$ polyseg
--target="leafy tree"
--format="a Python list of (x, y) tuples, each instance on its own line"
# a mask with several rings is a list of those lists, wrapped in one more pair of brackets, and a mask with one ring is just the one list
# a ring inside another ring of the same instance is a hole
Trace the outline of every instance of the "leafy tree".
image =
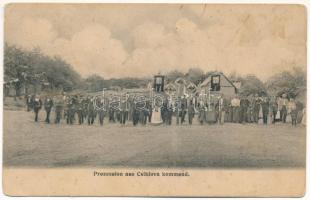
[(195, 84), (197, 84), (202, 81), (203, 81), (204, 77), (204, 71), (202, 69), (198, 68), (190, 68), (186, 74), (186, 76), (189, 80)]
[(175, 81), (176, 79), (180, 77), (184, 77), (185, 75), (185, 74), (177, 70), (173, 70), (169, 72), (166, 74), (166, 80), (169, 82)]
[(241, 81), (241, 88), (239, 89), (239, 93), (244, 96), (247, 96), (253, 94), (257, 94), (261, 96), (263, 95), (267, 95), (267, 92), (264, 83), (254, 75), (248, 75), (243, 78), (242, 79), (239, 75), (238, 80)]
[(232, 71), (228, 76), (228, 80), (229, 79), (233, 81), (241, 81), (241, 83), (243, 79), (241, 75), (237, 74), (237, 72), (236, 71)]
[(146, 87), (148, 83), (150, 80), (146, 78), (121, 78), (117, 79), (113, 79), (107, 80), (105, 81), (106, 85), (109, 89), (109, 87), (117, 86), (123, 88), (129, 88), (127, 89), (137, 88)]
[(31, 51), (25, 50), (12, 45), (5, 44), (4, 51), (4, 80), (8, 83), (13, 84), (16, 90), (16, 95), (19, 96), (20, 94), (20, 89), (22, 86), (35, 85), (48, 84), (50, 88), (62, 88), (66, 91), (69, 91), (80, 86), (81, 78), (79, 74), (73, 70), (71, 66), (60, 58), (56, 57), (52, 58), (41, 53), (39, 49), (35, 49)]
[(95, 75), (92, 75), (87, 78), (86, 78), (85, 82), (86, 88), (84, 88), (90, 91), (93, 92), (103, 91), (101, 90), (105, 87), (105, 83), (104, 78), (103, 78), (100, 76), (93, 74)]
[(294, 98), (306, 92), (306, 71), (301, 69), (302, 68), (294, 67), (292, 71), (293, 72), (288, 71), (284, 71), (280, 73), (276, 74), (267, 80), (266, 85), (268, 92), (269, 93), (273, 95), (280, 96), (285, 93), (288, 94), (289, 97), (293, 97)]
[(10, 83), (14, 86), (16, 91), (16, 95), (19, 96), (22, 85), (29, 83), (31, 80), (30, 78), (33, 73), (33, 68), (29, 64), (31, 60), (29, 54), (30, 56), (30, 52), (27, 52), (20, 49), (14, 46), (9, 46), (5, 43), (4, 52), (4, 79), (6, 83)]
[(84, 80), (84, 86), (83, 88), (89, 91), (94, 92), (102, 91), (103, 87), (109, 89), (117, 87), (129, 89), (136, 88), (145, 88), (150, 81), (150, 79), (146, 78), (130, 78), (126, 77), (124, 78), (120, 78), (104, 79), (103, 77), (96, 75), (91, 75)]

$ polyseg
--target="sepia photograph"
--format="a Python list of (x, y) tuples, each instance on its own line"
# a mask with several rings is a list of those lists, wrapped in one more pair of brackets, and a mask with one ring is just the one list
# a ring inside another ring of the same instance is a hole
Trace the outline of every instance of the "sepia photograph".
[[(307, 48), (307, 15), (304, 5), (264, 4), (49, 4), (45, 3), (31, 4), (6, 4), (4, 18), (3, 145), (3, 169), (61, 169), (100, 168), (119, 169), (116, 176), (126, 169), (144, 169), (135, 174), (143, 176), (157, 176), (152, 170), (179, 169), (178, 173), (157, 172), (164, 176), (191, 176), (189, 170), (301, 170), (304, 175), (306, 168)], [(110, 171), (93, 171), (93, 176), (111, 176)]]

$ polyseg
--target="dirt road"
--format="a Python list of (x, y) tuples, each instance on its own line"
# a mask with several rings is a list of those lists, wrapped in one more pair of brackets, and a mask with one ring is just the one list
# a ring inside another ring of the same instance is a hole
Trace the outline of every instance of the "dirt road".
[(287, 124), (265, 125), (250, 124), (244, 125), (240, 124), (208, 125), (201, 126), (197, 124), (190, 126), (186, 125), (133, 127), (131, 123), (122, 128), (120, 124), (109, 124), (105, 123), (103, 127), (99, 126), (97, 121), (95, 126), (82, 125), (50, 124), (46, 124), (42, 121), (37, 123), (33, 122), (33, 112), (12, 111), (4, 110), (4, 165), (19, 167), (100, 167), (104, 166), (133, 167), (200, 167), (233, 168), (247, 167), (251, 168), (288, 167), (305, 167), (306, 137), (306, 128), (300, 125), (295, 128)]

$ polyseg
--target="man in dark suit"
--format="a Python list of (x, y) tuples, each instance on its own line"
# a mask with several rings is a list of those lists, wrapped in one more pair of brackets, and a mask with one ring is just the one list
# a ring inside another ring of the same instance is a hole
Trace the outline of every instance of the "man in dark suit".
[(104, 122), (105, 110), (105, 103), (103, 98), (98, 98), (100, 99), (96, 99), (96, 102), (97, 108), (96, 108), (98, 113), (99, 121), (100, 125), (102, 126)]
[(94, 105), (94, 100), (95, 99), (91, 98), (88, 104), (88, 125), (92, 125), (94, 122), (96, 115), (96, 111)]
[(259, 117), (259, 113), (261, 102), (260, 98), (259, 98), (257, 94), (254, 101), (253, 114), (254, 122), (257, 123), (258, 123)]
[(243, 97), (242, 99), (241, 97), (240, 104), (240, 111), (239, 116), (240, 114), (239, 122), (242, 123), (246, 122), (247, 120), (247, 111), (250, 104), (249, 100), (245, 97)]
[(277, 101), (275, 97), (273, 97), (272, 101), (270, 101), (272, 112), (273, 116), (273, 120), (272, 123), (275, 124), (277, 119), (276, 118), (278, 110), (278, 105)]
[(200, 100), (198, 104), (198, 109), (199, 113), (198, 115), (198, 119), (201, 125), (203, 125), (205, 123), (206, 119), (206, 108), (205, 104), (203, 100)]
[(172, 121), (173, 109), (172, 101), (170, 100), (169, 99), (167, 106), (166, 123), (167, 125), (171, 125)]
[(182, 125), (185, 121), (185, 118), (187, 106), (187, 100), (184, 95), (183, 97), (182, 95), (181, 102), (181, 123)]
[(148, 117), (147, 115), (148, 119), (148, 123), (151, 123), (152, 114), (153, 110), (152, 111), (153, 107), (152, 109), (152, 104), (151, 100), (150, 100), (146, 102), (146, 107), (148, 111), (147, 114), (148, 112)]
[(124, 125), (126, 124), (126, 121), (128, 117), (128, 108), (126, 99), (125, 98), (121, 100), (120, 109), (120, 123)]
[(262, 103), (261, 103), (263, 115), (263, 123), (266, 124), (267, 124), (269, 109), (269, 101), (267, 97), (264, 97)]
[(40, 97), (36, 95), (34, 99), (33, 106), (33, 107), (35, 114), (35, 122), (38, 122), (38, 114), (40, 110), (42, 107), (42, 102), (40, 98), (38, 98)]
[(194, 105), (193, 104), (191, 100), (188, 107), (188, 114), (189, 124), (192, 125), (192, 123), (195, 113)]
[(70, 98), (67, 104), (67, 124), (73, 124), (74, 122), (74, 116), (76, 111), (77, 103), (77, 98), (74, 96), (70, 97)]
[(50, 113), (52, 108), (54, 104), (53, 105), (53, 100), (49, 97), (47, 97), (44, 102), (44, 106), (46, 113), (46, 117), (45, 121), (46, 123), (50, 123)]
[(56, 97), (55, 106), (55, 112), (56, 116), (55, 123), (58, 124), (60, 123), (61, 116), (63, 108), (63, 101), (60, 97)]
[(33, 97), (31, 95), (27, 95), (26, 97), (26, 101), (27, 111), (29, 112), (33, 107)]
[(133, 114), (132, 118), (133, 124), (135, 126), (138, 124), (139, 120), (139, 115), (140, 113), (138, 109), (137, 110), (137, 105), (134, 101), (132, 109), (133, 109), (133, 111), (132, 116)]
[(78, 117), (78, 122), (80, 125), (83, 124), (84, 120), (83, 111), (83, 98), (80, 97), (77, 102), (76, 109), (76, 110)]

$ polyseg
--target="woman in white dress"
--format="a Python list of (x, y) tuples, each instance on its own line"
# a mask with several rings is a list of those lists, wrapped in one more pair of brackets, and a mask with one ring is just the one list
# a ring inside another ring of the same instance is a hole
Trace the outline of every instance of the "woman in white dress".
[(162, 119), (161, 118), (161, 111), (160, 107), (159, 107), (155, 105), (152, 113), (152, 117), (151, 120), (152, 118), (151, 124), (154, 125), (158, 125), (163, 123)]
[(161, 107), (163, 104), (163, 100), (161, 96), (155, 96), (154, 100), (153, 101), (154, 109), (153, 107), (152, 118), (151, 124), (154, 125), (158, 125), (163, 123), (163, 121), (161, 117)]

